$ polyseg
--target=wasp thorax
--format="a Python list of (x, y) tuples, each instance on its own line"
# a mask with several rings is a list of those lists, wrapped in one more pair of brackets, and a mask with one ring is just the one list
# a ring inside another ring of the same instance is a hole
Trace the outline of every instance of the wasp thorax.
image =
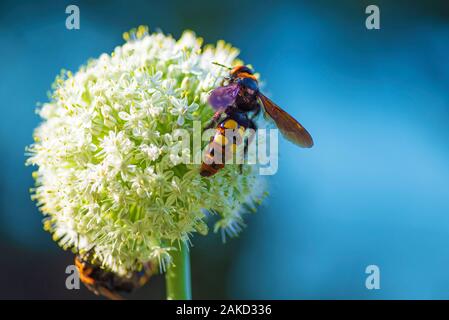
[(236, 77), (238, 77), (240, 74), (245, 73), (251, 75), (255, 74), (254, 73), (253, 70), (246, 66), (235, 66), (231, 71), (231, 76)]

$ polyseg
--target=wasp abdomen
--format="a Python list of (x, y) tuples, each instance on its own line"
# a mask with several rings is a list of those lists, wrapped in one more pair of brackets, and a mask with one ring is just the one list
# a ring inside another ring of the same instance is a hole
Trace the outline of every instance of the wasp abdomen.
[(209, 177), (217, 173), (221, 169), (222, 169), (227, 161), (233, 158), (238, 146), (244, 141), (244, 136), (247, 125), (243, 123), (242, 119), (239, 119), (228, 117), (221, 122), (217, 127), (214, 135), (211, 139), (205, 153), (200, 171), (201, 176)]

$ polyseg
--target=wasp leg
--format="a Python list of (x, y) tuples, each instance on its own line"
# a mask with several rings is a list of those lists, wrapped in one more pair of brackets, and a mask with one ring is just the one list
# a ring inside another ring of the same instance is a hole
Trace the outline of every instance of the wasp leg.
[(125, 300), (124, 297), (117, 293), (103, 287), (99, 287), (98, 289), (99, 289), (98, 293), (103, 296), (109, 299), (110, 300)]
[(231, 79), (229, 78), (231, 77), (224, 77), (222, 81), (221, 82), (221, 86), (224, 86), (229, 83)]
[(256, 118), (257, 118), (260, 113), (262, 109), (259, 104), (258, 107), (255, 111), (253, 115), (251, 116), (250, 120), (252, 120)]
[(206, 130), (213, 128), (215, 128), (218, 124), (222, 114), (224, 113), (221, 111), (217, 111), (214, 115), (209, 123), (204, 127), (203, 132)]

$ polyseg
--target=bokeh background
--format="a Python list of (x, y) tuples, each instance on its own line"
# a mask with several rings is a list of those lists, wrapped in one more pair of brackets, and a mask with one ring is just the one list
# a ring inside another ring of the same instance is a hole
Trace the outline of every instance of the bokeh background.
[[(29, 196), (32, 168), (24, 167), (24, 147), (32, 142), (32, 130), (40, 122), (34, 111), (37, 102), (45, 102), (52, 82), (62, 68), (75, 70), (90, 57), (96, 57), (122, 43), (121, 33), (142, 24), (179, 36), (185, 28), (194, 30), (208, 42), (225, 39), (241, 49), (241, 57), (263, 75), (266, 91), (274, 100), (303, 122), (313, 135), (316, 143), (312, 150), (302, 150), (282, 140), (278, 174), (270, 178), (271, 195), (257, 214), (247, 216), (247, 227), (241, 236), (223, 245), (218, 234), (193, 238), (192, 258), (194, 298), (309, 299), (449, 299), (449, 2), (445, 1), (265, 1), (202, 1), (198, 0), (136, 1), (19, 1), (0, 2), (0, 283), (0, 298), (75, 299), (97, 299), (85, 289), (70, 291), (65, 288), (65, 269), (74, 257), (56, 246), (42, 229), (41, 216)], [(165, 298), (163, 277), (156, 277), (150, 284), (130, 298)], [(381, 290), (365, 289), (365, 267), (371, 264), (379, 265), (381, 273)], [(368, 4), (377, 4), (381, 11), (381, 30), (367, 30), (365, 9)], [(81, 12), (81, 30), (67, 30), (65, 9), (68, 4), (77, 4)]]

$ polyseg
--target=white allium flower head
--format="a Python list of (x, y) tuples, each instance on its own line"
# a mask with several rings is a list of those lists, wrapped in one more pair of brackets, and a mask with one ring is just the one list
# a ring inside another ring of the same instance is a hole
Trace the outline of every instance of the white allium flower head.
[(193, 119), (207, 123), (214, 112), (207, 104), (208, 93), (220, 84), (227, 71), (211, 62), (232, 65), (242, 63), (237, 60), (238, 50), (222, 41), (215, 46), (201, 47), (202, 40), (187, 30), (178, 41), (162, 33), (148, 34), (146, 27), (141, 27), (125, 35), (126, 43), (116, 48), (112, 54), (103, 54), (82, 67), (74, 74), (66, 72), (56, 80), (51, 101), (43, 105), (39, 112), (44, 122), (34, 131), (35, 142), (29, 149), (31, 156), (26, 163), (39, 166), (34, 175), (37, 184), (32, 194), (45, 217), (44, 226), (61, 246), (79, 253), (90, 252), (108, 269), (121, 274), (126, 274), (136, 270), (149, 260), (158, 260), (161, 264), (170, 263), (170, 250), (177, 250), (177, 241), (187, 241), (194, 232), (206, 234), (208, 229), (205, 219), (208, 212), (219, 216), (214, 229), (233, 236), (243, 224), (241, 214), (247, 209), (252, 209), (262, 193), (256, 191), (260, 188), (255, 168), (245, 164), (242, 174), (235, 165), (228, 165), (212, 178), (204, 178), (199, 175), (198, 165), (186, 165), (169, 153), (178, 146), (172, 136), (175, 129), (182, 128), (192, 131)]

